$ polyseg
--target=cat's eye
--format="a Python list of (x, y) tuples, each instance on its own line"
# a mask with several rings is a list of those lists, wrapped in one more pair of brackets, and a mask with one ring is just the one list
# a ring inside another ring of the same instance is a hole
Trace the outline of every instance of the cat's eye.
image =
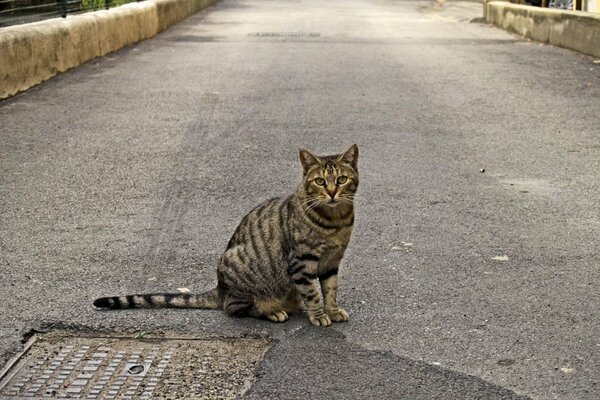
[(346, 183), (348, 178), (345, 176), (339, 176), (337, 179), (337, 184), (341, 184), (339, 185)]
[(317, 185), (321, 186), (325, 186), (326, 182), (325, 179), (318, 177), (320, 178), (316, 178), (314, 181)]

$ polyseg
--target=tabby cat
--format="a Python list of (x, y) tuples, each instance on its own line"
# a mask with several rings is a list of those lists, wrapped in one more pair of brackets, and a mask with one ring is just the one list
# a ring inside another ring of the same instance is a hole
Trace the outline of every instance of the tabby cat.
[(359, 148), (353, 144), (344, 154), (317, 157), (306, 150), (300, 150), (300, 159), (303, 169), (303, 180), (294, 193), (286, 198), (273, 198), (257, 206), (244, 217), (231, 238), (217, 268), (218, 283), (216, 288), (201, 294), (175, 293), (130, 295), (118, 297), (105, 297), (94, 300), (95, 307), (113, 309), (158, 307), (223, 309), (227, 315), (241, 317), (248, 316), (266, 318), (275, 322), (285, 322), (289, 314), (299, 311), (303, 304), (312, 325), (330, 326), (333, 321), (347, 321), (349, 317), (347, 312), (337, 304), (338, 268), (350, 238), (354, 220), (354, 198), (359, 182), (357, 165)]

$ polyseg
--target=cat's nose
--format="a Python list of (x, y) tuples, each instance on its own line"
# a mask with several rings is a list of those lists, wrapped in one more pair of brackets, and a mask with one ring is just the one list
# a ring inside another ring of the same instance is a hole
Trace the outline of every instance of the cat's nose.
[(334, 200), (337, 192), (337, 188), (336, 188), (332, 190), (327, 189), (327, 193), (330, 197), (333, 201)]

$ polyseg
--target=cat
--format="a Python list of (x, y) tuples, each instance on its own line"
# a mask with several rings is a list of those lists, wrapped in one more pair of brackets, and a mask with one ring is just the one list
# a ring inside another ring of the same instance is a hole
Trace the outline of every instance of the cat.
[(201, 294), (175, 293), (130, 295), (117, 297), (105, 297), (96, 299), (93, 304), (99, 308), (117, 309), (128, 308), (189, 308), (222, 309), (228, 316), (265, 318), (275, 322), (286, 322), (288, 316), (304, 308), (311, 323), (317, 326), (330, 326), (333, 322), (349, 321), (349, 314), (337, 304), (338, 281), (337, 277), (339, 265), (350, 239), (354, 221), (354, 197), (358, 187), (358, 147), (355, 143), (345, 153), (326, 156), (317, 156), (306, 150), (300, 150), (299, 156), (303, 172), (303, 180), (294, 193), (285, 198), (273, 198), (257, 206), (244, 217), (231, 238), (217, 268), (218, 287)]

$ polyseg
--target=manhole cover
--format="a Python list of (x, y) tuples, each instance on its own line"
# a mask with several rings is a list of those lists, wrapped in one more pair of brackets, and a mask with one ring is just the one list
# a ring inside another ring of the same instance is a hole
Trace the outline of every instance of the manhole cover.
[(169, 38), (168, 39), (168, 40), (178, 42), (194, 42), (198, 43), (205, 42), (214, 42), (219, 41), (219, 40), (224, 38), (225, 37), (215, 36), (211, 36), (189, 35), (182, 35), (180, 36), (176, 36)]
[(313, 32), (259, 32), (255, 33), (249, 35), (251, 36), (264, 37), (319, 37), (320, 35), (319, 33)]
[(237, 397), (250, 387), (254, 379), (255, 369), (269, 346), (269, 340), (244, 338), (200, 340), (177, 339), (143, 340), (112, 338), (88, 338), (42, 337), (32, 342), (22, 355), (3, 370), (0, 382), (0, 397), (9, 399), (32, 398), (136, 399), (228, 399)]

